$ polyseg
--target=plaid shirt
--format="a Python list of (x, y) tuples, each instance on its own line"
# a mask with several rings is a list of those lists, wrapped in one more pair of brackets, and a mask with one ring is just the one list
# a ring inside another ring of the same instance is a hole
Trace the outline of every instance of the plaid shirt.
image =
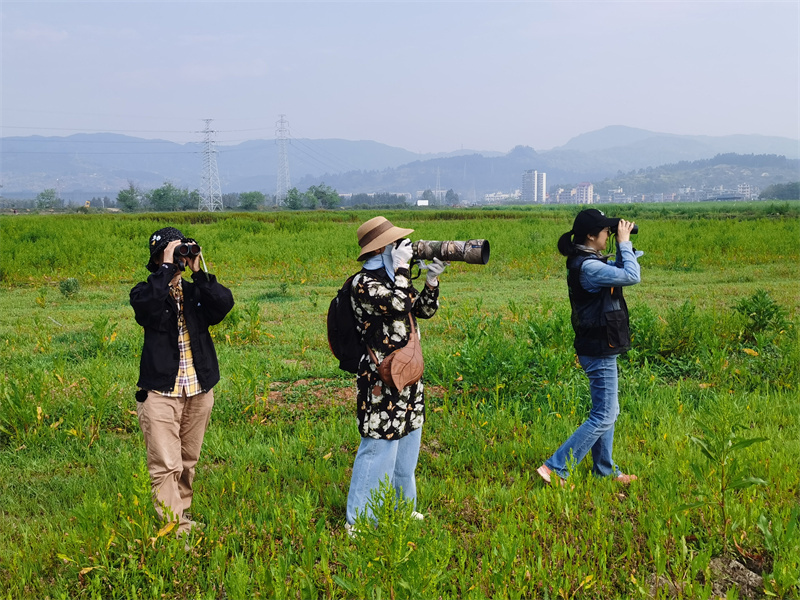
[(203, 392), (198, 380), (193, 361), (189, 335), (184, 316), (183, 307), (183, 292), (181, 282), (176, 285), (169, 285), (170, 292), (178, 307), (178, 342), (180, 359), (178, 372), (174, 387), (171, 391), (162, 391), (162, 395), (170, 397), (182, 397), (185, 392), (187, 398)]

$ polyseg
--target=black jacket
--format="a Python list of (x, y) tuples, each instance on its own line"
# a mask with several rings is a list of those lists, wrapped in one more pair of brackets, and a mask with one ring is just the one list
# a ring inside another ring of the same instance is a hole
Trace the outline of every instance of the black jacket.
[[(169, 291), (169, 285), (178, 267), (168, 263), (163, 265), (145, 281), (138, 284), (130, 291), (130, 303), (134, 310), (136, 322), (144, 328), (144, 342), (140, 362), (140, 372), (137, 384), (142, 389), (154, 391), (171, 391), (178, 373), (179, 363), (177, 305)], [(218, 362), (213, 342), (207, 327), (220, 323), (235, 304), (230, 290), (218, 283), (214, 275), (198, 272), (192, 274), (192, 282), (183, 280), (183, 309), (190, 340), (194, 364), (200, 384), (205, 391), (210, 390), (220, 379)]]
[(628, 309), (623, 294), (623, 288), (618, 286), (613, 288), (604, 287), (598, 292), (590, 292), (584, 289), (580, 282), (580, 273), (583, 262), (587, 260), (603, 260), (591, 255), (582, 253), (567, 260), (568, 275), (567, 280), (572, 311), (571, 319), (575, 335), (574, 347), (578, 356), (604, 357), (617, 355), (629, 350), (631, 346)]

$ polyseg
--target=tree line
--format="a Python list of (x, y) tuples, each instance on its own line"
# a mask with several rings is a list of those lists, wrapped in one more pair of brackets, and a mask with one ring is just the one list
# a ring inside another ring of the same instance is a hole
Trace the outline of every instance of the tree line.
[(792, 182), (784, 184), (773, 184), (764, 189), (759, 195), (760, 199), (793, 200), (800, 200), (800, 182)]

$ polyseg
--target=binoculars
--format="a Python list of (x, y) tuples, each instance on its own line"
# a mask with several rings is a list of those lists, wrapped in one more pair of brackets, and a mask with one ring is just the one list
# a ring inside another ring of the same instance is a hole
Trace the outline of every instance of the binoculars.
[(192, 259), (196, 257), (201, 253), (201, 249), (194, 239), (184, 239), (182, 243), (175, 248), (174, 254), (174, 258), (176, 261), (181, 258), (186, 259)]
[[(617, 232), (617, 228), (620, 220), (621, 219), (617, 218), (612, 220), (616, 222), (614, 224), (610, 226), (610, 230), (612, 234), (616, 234)], [(630, 233), (633, 234), (637, 234), (638, 232), (638, 225), (634, 224), (634, 225)]]
[(438, 258), (443, 261), (459, 261), (474, 264), (486, 265), (490, 257), (490, 245), (488, 240), (482, 239), (475, 239), (466, 241), (442, 241), (420, 240), (412, 243), (413, 255), (413, 260), (430, 260), (434, 258)]

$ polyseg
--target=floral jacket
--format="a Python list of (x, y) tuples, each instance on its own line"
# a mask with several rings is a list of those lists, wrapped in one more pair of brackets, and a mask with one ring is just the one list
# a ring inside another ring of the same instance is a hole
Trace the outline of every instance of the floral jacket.
[[(361, 271), (352, 279), (351, 300), (359, 331), (379, 361), (395, 350), (406, 345), (410, 333), (409, 312), (415, 317), (426, 319), (432, 317), (438, 309), (439, 288), (430, 288), (425, 285), (421, 293), (412, 287), (409, 269), (397, 269), (393, 283), (384, 269)], [(422, 379), (400, 390), (388, 386), (379, 377), (376, 366), (366, 352), (361, 358), (357, 376), (357, 414), (360, 436), (386, 440), (398, 439), (421, 427), (425, 419), (424, 396), (424, 384)]]

